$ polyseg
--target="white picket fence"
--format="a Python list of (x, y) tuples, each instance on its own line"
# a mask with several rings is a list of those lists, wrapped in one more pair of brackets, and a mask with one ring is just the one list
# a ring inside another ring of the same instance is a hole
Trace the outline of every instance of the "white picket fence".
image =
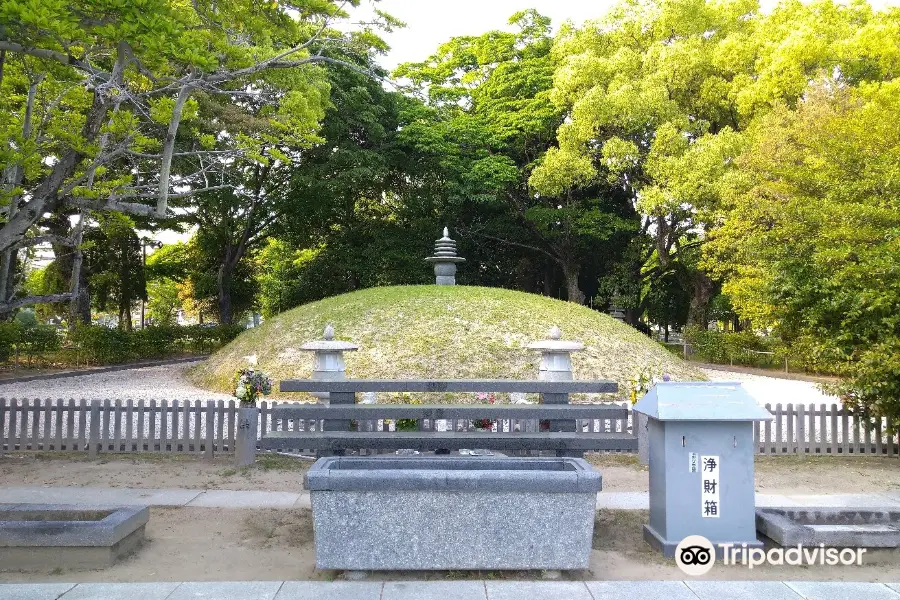
[(897, 433), (886, 434), (886, 422), (882, 419), (868, 420), (854, 416), (849, 410), (836, 404), (827, 405), (779, 404), (766, 404), (766, 408), (775, 416), (774, 420), (754, 424), (755, 439), (759, 442), (758, 453), (770, 455), (843, 455), (900, 456), (900, 444)]
[[(235, 401), (151, 401), (21, 400), (0, 398), (0, 451), (40, 451), (87, 452), (91, 457), (103, 452), (138, 452), (193, 453), (209, 457), (234, 451), (237, 408)], [(768, 455), (900, 456), (900, 443), (896, 434), (886, 435), (884, 423), (874, 422), (871, 427), (845, 409), (834, 405), (784, 405), (765, 405), (776, 418), (772, 421), (753, 424), (758, 453)], [(316, 422), (274, 419), (270, 412), (279, 402), (261, 402), (259, 437), (271, 430), (292, 430), (318, 427)], [(599, 420), (578, 420), (577, 430), (583, 432), (633, 432), (632, 418)], [(392, 432), (394, 425), (381, 421), (360, 423), (361, 430)], [(515, 430), (514, 422), (500, 422), (500, 431), (511, 432)], [(452, 430), (468, 428), (469, 423), (449, 423)], [(535, 430), (536, 422), (530, 427), (524, 423), (521, 430)], [(422, 428), (432, 428), (434, 423), (421, 423)]]

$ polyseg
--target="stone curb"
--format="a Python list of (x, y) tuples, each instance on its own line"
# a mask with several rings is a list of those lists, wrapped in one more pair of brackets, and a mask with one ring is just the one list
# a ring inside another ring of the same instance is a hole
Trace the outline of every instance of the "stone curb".
[[(31, 486), (5, 486), (0, 489), (0, 504), (42, 503), (47, 504), (93, 504), (105, 506), (139, 505), (158, 507), (249, 508), (272, 508), (283, 509), (311, 507), (309, 491), (303, 490), (296, 492), (278, 492), (255, 490), (210, 490), (175, 488), (161, 489), (139, 488), (55, 487)], [(798, 494), (780, 495), (756, 494), (756, 507), (862, 507), (900, 510), (900, 493), (881, 492), (865, 494), (806, 495)], [(647, 510), (649, 506), (649, 494), (645, 492), (600, 492), (597, 496), (597, 509), (624, 510)]]

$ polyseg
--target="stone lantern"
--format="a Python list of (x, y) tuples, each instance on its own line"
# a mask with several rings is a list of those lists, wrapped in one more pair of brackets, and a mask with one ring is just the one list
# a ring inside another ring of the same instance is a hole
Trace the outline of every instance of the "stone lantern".
[(436, 285), (455, 285), (455, 276), (457, 268), (457, 263), (465, 262), (464, 258), (457, 256), (456, 247), (456, 242), (449, 238), (449, 233), (446, 226), (443, 231), (443, 237), (435, 241), (435, 250), (434, 255), (425, 259), (426, 261), (434, 264), (434, 269), (436, 280)]
[[(319, 381), (340, 381), (346, 379), (346, 367), (343, 354), (347, 351), (354, 351), (358, 349), (358, 345), (348, 342), (334, 340), (334, 327), (329, 323), (324, 330), (323, 340), (308, 342), (300, 346), (301, 350), (314, 352), (315, 361), (311, 379)], [(313, 392), (312, 395), (319, 399), (321, 403), (328, 404), (329, 392)]]
[(549, 332), (550, 339), (529, 344), (528, 349), (541, 351), (541, 358), (538, 379), (548, 381), (570, 381), (574, 379), (570, 353), (584, 350), (584, 344), (580, 342), (561, 340), (561, 330), (554, 325)]
[[(541, 359), (539, 369), (538, 379), (544, 381), (570, 381), (574, 380), (573, 370), (571, 360), (571, 353), (583, 350), (584, 344), (574, 341), (562, 340), (561, 330), (556, 325), (550, 329), (549, 335), (550, 339), (529, 344), (528, 349), (541, 351)], [(540, 428), (552, 431), (576, 431), (576, 420), (548, 420), (540, 422)], [(543, 393), (541, 399), (543, 404), (568, 404), (569, 398), (567, 394)]]

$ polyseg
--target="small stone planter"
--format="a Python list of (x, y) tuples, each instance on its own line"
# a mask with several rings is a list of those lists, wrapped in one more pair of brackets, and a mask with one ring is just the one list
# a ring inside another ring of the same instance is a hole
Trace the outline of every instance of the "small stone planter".
[(529, 569), (572, 570), (588, 568), (596, 506), (596, 494), (601, 488), (601, 475), (579, 458), (400, 457), (330, 457), (318, 459), (305, 476), (305, 487), (310, 490), (315, 534), (316, 566), (321, 569), (363, 570)]
[(252, 466), (255, 462), (257, 446), (257, 439), (259, 412), (256, 406), (242, 406), (237, 410), (237, 427), (235, 441), (235, 463), (237, 467), (243, 467)]
[(100, 508), (84, 505), (55, 505), (23, 504), (0, 507), (0, 570), (34, 570), (63, 566), (68, 569), (96, 569), (112, 566), (116, 560), (133, 552), (143, 542), (145, 526), (149, 519), (149, 509), (145, 507)]

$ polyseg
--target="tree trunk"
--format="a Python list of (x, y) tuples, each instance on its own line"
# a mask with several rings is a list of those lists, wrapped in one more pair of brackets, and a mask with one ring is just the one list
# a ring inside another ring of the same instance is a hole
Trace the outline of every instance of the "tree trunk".
[(233, 317), (232, 312), (232, 287), (234, 266), (227, 260), (219, 267), (217, 279), (218, 293), (219, 317), (219, 321), (221, 325), (231, 325)]
[(90, 324), (90, 316), (89, 301), (87, 310), (88, 314), (87, 319), (84, 319), (83, 307), (85, 295), (82, 286), (85, 282), (83, 264), (83, 255), (81, 247), (86, 216), (86, 211), (81, 211), (74, 233), (74, 241), (75, 245), (72, 254), (70, 281), (70, 289), (72, 296), (70, 303), (68, 325), (71, 334), (79, 322)]
[(664, 327), (664, 342), (667, 343), (669, 342), (669, 336), (670, 332), (669, 331), (669, 325), (667, 322)]
[(695, 271), (692, 276), (691, 286), (692, 290), (688, 319), (688, 325), (693, 325), (698, 326), (702, 329), (707, 329), (709, 320), (708, 313), (709, 304), (714, 287), (714, 283), (706, 274), (701, 271)]
[(577, 266), (570, 264), (563, 264), (563, 273), (566, 283), (568, 301), (583, 305), (585, 301), (585, 295), (580, 289), (578, 280), (579, 270)]

